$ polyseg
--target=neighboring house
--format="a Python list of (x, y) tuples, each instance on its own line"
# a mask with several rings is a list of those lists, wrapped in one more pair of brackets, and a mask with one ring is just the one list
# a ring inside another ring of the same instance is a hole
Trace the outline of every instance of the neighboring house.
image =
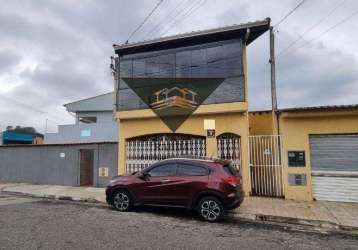
[[(280, 141), (282, 153), (281, 157), (283, 170), (280, 177), (283, 182), (285, 198), (299, 200), (321, 200), (351, 202), (358, 202), (358, 105), (342, 105), (335, 106), (300, 107), (285, 109), (279, 109), (276, 115), (269, 111), (258, 111), (249, 113), (251, 142), (251, 148), (260, 141), (264, 142), (261, 148), (256, 147), (250, 154), (254, 156), (251, 162), (251, 172), (252, 192), (262, 193), (266, 191), (263, 180), (268, 180), (272, 188), (272, 181), (267, 174), (280, 162), (269, 156), (274, 155), (273, 146), (269, 138), (278, 134), (282, 137)], [(258, 158), (256, 165), (254, 159)], [(260, 163), (260, 158), (265, 164)]]
[[(18, 141), (12, 144), (2, 145), (0, 149), (0, 181), (9, 182), (22, 182), (40, 184), (65, 185), (78, 186), (106, 186), (108, 182), (113, 176), (117, 175), (118, 124), (113, 120), (113, 92), (70, 103), (64, 105), (68, 112), (73, 113), (76, 119), (75, 124), (69, 125), (60, 125), (58, 128), (58, 133), (45, 133), (45, 144), (39, 145), (19, 145)], [(41, 141), (32, 135), (26, 137), (17, 135), (17, 137), (11, 136), (12, 140), (22, 140), (27, 139), (28, 144)], [(8, 133), (5, 133), (3, 140), (9, 138)]]
[(118, 144), (115, 142), (100, 142), (96, 143), (84, 143), (62, 144), (21, 145), (19, 144), (13, 145), (9, 144), (0, 146), (0, 182), (15, 182), (41, 184), (79, 186), (106, 186), (110, 179), (117, 174), (117, 152)]
[(118, 126), (113, 117), (113, 92), (92, 97), (63, 105), (67, 111), (73, 113), (75, 117), (75, 124), (67, 125), (58, 125), (58, 133), (45, 133), (45, 144), (59, 144), (97, 142), (118, 142)]

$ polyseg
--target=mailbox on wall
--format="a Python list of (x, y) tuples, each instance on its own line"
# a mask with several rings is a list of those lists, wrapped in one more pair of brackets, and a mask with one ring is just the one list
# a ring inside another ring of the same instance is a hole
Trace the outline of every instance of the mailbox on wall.
[(306, 174), (288, 174), (288, 182), (290, 186), (306, 186), (307, 184), (307, 179)]
[(291, 167), (304, 167), (306, 166), (305, 161), (305, 151), (288, 151), (288, 166)]

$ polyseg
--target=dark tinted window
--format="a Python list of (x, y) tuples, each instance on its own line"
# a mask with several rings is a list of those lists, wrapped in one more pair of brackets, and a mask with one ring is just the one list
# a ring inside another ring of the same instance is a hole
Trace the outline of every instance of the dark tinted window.
[(97, 121), (97, 117), (88, 117), (84, 116), (86, 117), (79, 117), (79, 121), (83, 123), (96, 123)]
[(237, 176), (241, 175), (240, 174), (238, 170), (230, 164), (227, 164), (223, 166), (223, 167), (225, 171), (226, 172), (230, 175)]
[(206, 175), (208, 174), (208, 170), (206, 168), (198, 166), (188, 165), (178, 165), (177, 174), (179, 176), (201, 176)]
[(120, 76), (123, 77), (132, 77), (132, 68), (133, 70), (132, 64), (132, 60), (124, 60), (120, 62)]
[[(152, 51), (122, 56), (120, 58), (120, 73), (117, 109), (121, 111), (128, 110), (148, 108), (148, 105), (134, 93), (133, 88), (129, 90), (124, 78), (175, 78), (223, 78), (225, 79), (215, 91), (206, 99), (204, 104), (223, 102), (227, 103), (231, 102), (244, 101), (245, 97), (244, 81), (242, 69), (242, 41), (239, 38), (228, 41), (224, 41), (198, 45)], [(162, 83), (155, 81), (148, 83), (148, 89), (141, 89), (142, 93), (148, 93), (148, 97), (143, 97), (147, 100), (152, 97), (152, 90), (154, 85), (158, 83), (158, 90), (163, 89)], [(179, 79), (179, 83), (185, 79)], [(201, 102), (201, 100), (196, 101)]]
[(175, 164), (166, 164), (168, 165), (163, 165), (156, 167), (152, 169), (148, 172), (150, 176), (155, 177), (167, 176), (171, 176), (175, 174), (176, 166)]
[(182, 51), (176, 53), (176, 77), (191, 77), (191, 51)]
[(241, 76), (242, 72), (241, 57), (242, 45), (240, 40), (236, 39), (228, 42), (215, 43), (211, 44), (206, 44), (199, 46), (190, 46), (185, 48), (185, 50), (171, 49), (165, 51), (159, 54), (156, 52), (146, 52), (134, 58), (120, 58), (120, 77), (147, 78), (156, 78), (161, 77), (165, 78), (196, 77), (221, 77), (225, 78), (237, 76)]

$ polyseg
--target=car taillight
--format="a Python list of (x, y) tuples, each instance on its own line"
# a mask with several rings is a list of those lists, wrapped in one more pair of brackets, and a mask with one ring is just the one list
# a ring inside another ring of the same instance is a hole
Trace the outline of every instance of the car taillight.
[(238, 177), (232, 176), (227, 177), (223, 178), (223, 181), (227, 183), (231, 184), (231, 185), (236, 187), (241, 181), (242, 180)]

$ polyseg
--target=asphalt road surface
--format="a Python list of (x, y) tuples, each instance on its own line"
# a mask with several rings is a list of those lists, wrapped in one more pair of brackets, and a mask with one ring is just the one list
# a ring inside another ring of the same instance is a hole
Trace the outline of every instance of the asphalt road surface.
[(283, 229), (257, 224), (245, 223), (235, 224), (228, 218), (225, 222), (215, 224), (199, 221), (193, 213), (179, 210), (141, 208), (134, 212), (121, 213), (104, 206), (85, 205), (68, 201), (52, 201), (0, 194), (0, 249), (301, 249), (358, 249), (358, 238), (334, 235), (329, 236), (320, 234), (288, 231)]

